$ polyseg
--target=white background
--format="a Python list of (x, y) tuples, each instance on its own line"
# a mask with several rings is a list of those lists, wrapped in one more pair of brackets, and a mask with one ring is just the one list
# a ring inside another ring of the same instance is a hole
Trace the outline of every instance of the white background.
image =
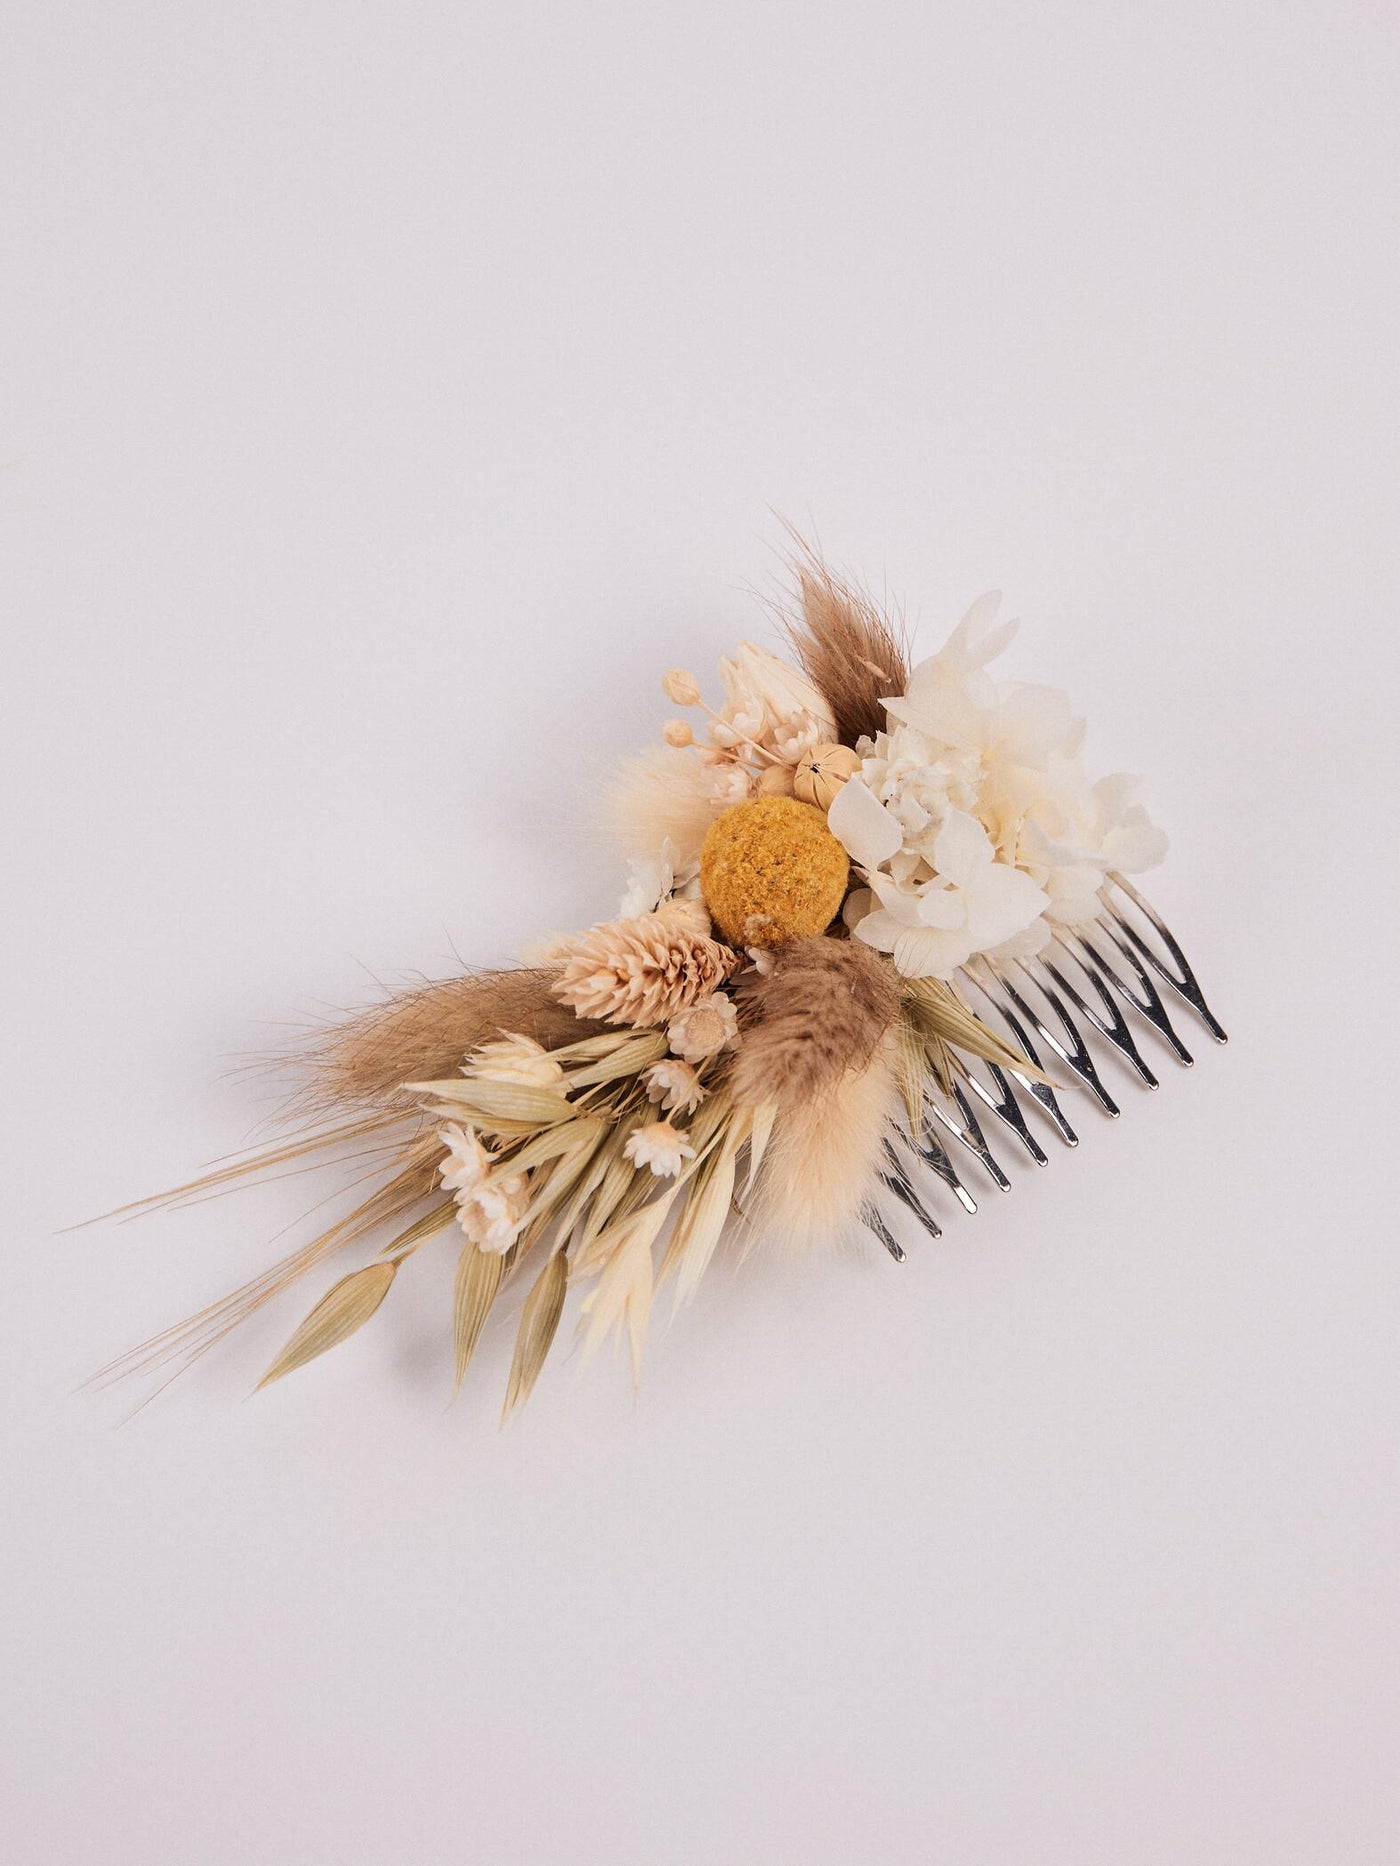
[[(18, 1866), (553, 1866), (1393, 1862), (1399, 1855), (1394, 1018), (1397, 655), (1396, 24), (1385, 4), (1203, 6), (95, 5), (10, 8), (0, 115), (4, 713), (4, 1284), (4, 1858)], [(1093, 762), (1148, 771), (1174, 854), (1155, 887), (1234, 1037), (1107, 1121), (1082, 1110), (1083, 1146), (910, 1255), (721, 1268), (682, 1322), (656, 1336), (638, 1400), (618, 1363), (551, 1366), (524, 1418), (497, 1433), (509, 1327), (449, 1409), (448, 1256), (424, 1253), (362, 1337), (269, 1394), (245, 1395), (320, 1286), (298, 1292), (124, 1427), (139, 1391), (74, 1394), (93, 1367), (261, 1267), (312, 1195), (302, 1181), (135, 1227), (59, 1228), (186, 1173), (246, 1137), (269, 1104), (229, 1063), (321, 1007), (362, 1001), (375, 977), (509, 958), (528, 937), (608, 913), (621, 876), (587, 831), (608, 757), (646, 742), (667, 714), (656, 678), (762, 633), (783, 537), (781, 513), (905, 605), (925, 650), (993, 583), (1026, 621), (1008, 671), (1068, 686), (1090, 718)]]

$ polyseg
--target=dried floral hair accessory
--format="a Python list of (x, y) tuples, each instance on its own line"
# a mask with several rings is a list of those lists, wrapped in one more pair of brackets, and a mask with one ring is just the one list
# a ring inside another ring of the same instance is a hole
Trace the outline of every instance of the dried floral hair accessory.
[(553, 944), (540, 963), (420, 985), (324, 1031), (297, 1057), (303, 1079), (287, 1139), (147, 1204), (171, 1204), (294, 1164), (370, 1156), (385, 1162), (370, 1192), (328, 1228), (248, 1285), (104, 1371), (108, 1375), (182, 1368), (298, 1279), (353, 1245), (375, 1253), (324, 1293), (265, 1375), (264, 1385), (323, 1353), (366, 1323), (412, 1256), (446, 1239), (458, 1255), (451, 1325), (458, 1384), (504, 1292), (521, 1288), (506, 1413), (532, 1391), (576, 1284), (586, 1347), (620, 1333), (639, 1371), (655, 1291), (668, 1280), (686, 1301), (729, 1230), (805, 1245), (871, 1234), (899, 1261), (911, 1226), (939, 1237), (939, 1201), (977, 1208), (960, 1170), (1011, 1186), (986, 1136), (995, 1123), (1040, 1166), (1042, 1132), (1077, 1144), (1060, 1096), (1071, 1091), (1118, 1115), (1102, 1065), (1113, 1057), (1149, 1088), (1158, 1080), (1138, 1041), (1147, 1032), (1189, 1065), (1166, 1000), (1176, 998), (1225, 1042), (1179, 944), (1130, 879), (1160, 862), (1167, 848), (1131, 777), (1090, 777), (1082, 760), (1083, 729), (1064, 694), (992, 674), (1015, 631), (991, 596), (977, 602), (937, 653), (911, 667), (904, 638), (869, 599), (803, 552), (786, 658), (749, 643), (721, 662), (716, 706), (692, 672), (672, 668), (661, 681), (669, 703), (699, 716), (667, 722), (658, 745), (619, 769), (611, 804), (631, 875), (619, 917)]

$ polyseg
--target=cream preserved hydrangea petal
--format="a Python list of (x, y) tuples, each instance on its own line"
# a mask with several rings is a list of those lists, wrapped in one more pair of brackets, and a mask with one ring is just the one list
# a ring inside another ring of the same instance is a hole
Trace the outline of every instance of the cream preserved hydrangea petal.
[(1013, 937), (1037, 919), (1049, 904), (1047, 894), (1024, 872), (1003, 863), (992, 863), (965, 892), (967, 907), (966, 930), (970, 953), (985, 951)]
[(1059, 925), (1074, 927), (1089, 926), (1095, 921), (1100, 910), (1099, 892), (1104, 880), (1103, 870), (1094, 864), (1063, 864), (1051, 872), (1044, 885), (1049, 900), (1048, 915)]
[(1125, 772), (1107, 774), (1092, 784), (1092, 795), (1105, 825), (1110, 827), (1117, 823), (1128, 809), (1141, 803), (1145, 787), (1144, 780), (1139, 776)]
[(852, 891), (848, 896), (843, 908), (842, 916), (844, 923), (850, 931), (855, 932), (863, 920), (871, 913), (875, 911), (875, 898), (870, 888), (860, 888)]
[(1019, 620), (1011, 617), (997, 627), (996, 620), (1002, 594), (1000, 590), (991, 590), (978, 597), (969, 608), (940, 651), (941, 659), (951, 672), (967, 673), (984, 667), (1003, 652), (1019, 629)]
[(967, 960), (970, 951), (965, 935), (960, 931), (932, 929), (903, 930), (893, 943), (892, 956), (896, 968), (902, 976), (910, 978), (933, 977), (947, 979)]
[(917, 920), (921, 926), (949, 930), (960, 928), (965, 924), (967, 916), (963, 890), (952, 886), (926, 885), (917, 896)]
[(1042, 769), (1054, 754), (1061, 751), (1072, 742), (1080, 728), (1067, 693), (1048, 686), (1022, 685), (1015, 688), (1002, 700), (998, 708), (996, 725), (998, 748), (1003, 755), (1019, 763)]
[(1105, 870), (1115, 870), (1125, 873), (1139, 873), (1155, 867), (1165, 859), (1169, 846), (1169, 841), (1164, 831), (1150, 821), (1141, 806), (1135, 806), (1126, 815), (1123, 823), (1104, 837), (1101, 850)]
[(886, 702), (888, 715), (941, 746), (979, 753), (989, 736), (989, 705), (948, 675), (947, 669), (936, 656), (914, 668), (906, 695)]
[(981, 869), (991, 864), (994, 858), (994, 851), (984, 828), (975, 818), (965, 812), (950, 810), (933, 841), (933, 865), (938, 875), (946, 881), (962, 886), (970, 884)]
[(881, 903), (881, 907), (898, 925), (912, 927), (931, 923), (924, 920), (924, 896), (917, 890), (903, 884), (896, 877), (876, 871), (870, 875), (871, 890)]
[(1093, 798), (1099, 812), (1101, 830), (1099, 846), (1103, 867), (1131, 873), (1143, 872), (1164, 860), (1168, 847), (1168, 838), (1151, 820), (1140, 800), (1144, 787), (1141, 779), (1119, 772), (1099, 780), (1093, 787)]
[(1035, 957), (1043, 951), (1053, 938), (1053, 930), (1043, 914), (1006, 941), (988, 950), (987, 956), (997, 962)]
[(868, 870), (876, 868), (896, 854), (903, 844), (904, 832), (898, 820), (874, 795), (861, 777), (852, 777), (837, 794), (828, 813), (828, 827), (859, 866)]

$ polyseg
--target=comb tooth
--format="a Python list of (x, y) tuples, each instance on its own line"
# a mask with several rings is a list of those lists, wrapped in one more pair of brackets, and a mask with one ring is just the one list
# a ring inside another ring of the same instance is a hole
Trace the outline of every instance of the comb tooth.
[[(993, 1064), (988, 1064), (989, 1072), (1019, 1117), (1020, 1112), (1007, 1077), (1009, 1073), (1038, 1104), (1055, 1127), (1064, 1143), (1072, 1148), (1078, 1145), (1078, 1136), (1062, 1112), (1052, 1086), (1013, 1070), (1008, 1072)], [(1023, 1054), (1039, 1068), (1040, 1058), (1027, 1029), (1008, 1000), (995, 989), (996, 982), (988, 966), (982, 972), (964, 968), (965, 973), (1006, 1024)], [(1018, 1133), (1024, 1124), (998, 1106), (998, 1111)], [(1033, 1158), (1038, 1153), (1038, 1146), (1031, 1146)]]
[(885, 1224), (883, 1218), (873, 1204), (867, 1203), (861, 1210), (861, 1221), (877, 1238), (896, 1262), (903, 1263), (906, 1259), (906, 1253)]
[(1000, 1098), (994, 1096), (988, 1088), (967, 1070), (961, 1071), (968, 1088), (994, 1113), (1005, 1123), (1023, 1144), (1033, 1160), (1040, 1166), (1048, 1165), (1048, 1158), (1028, 1126), (1004, 1073), (993, 1065), (988, 1065), (1001, 1093)]
[(1161, 957), (1111, 902), (1106, 903), (1113, 918), (1131, 943), (1154, 970), (1196, 1011), (1216, 1041), (1223, 1044), (1228, 1041), (1227, 1034), (1209, 1009), (1193, 971), (1180, 945), (1159, 915), (1123, 875), (1114, 870), (1109, 876), (1110, 883), (1129, 899), (1154, 928), (1178, 969), (1176, 974), (1165, 964)]
[(941, 1227), (919, 1198), (891, 1141), (887, 1137), (883, 1149), (890, 1171), (881, 1175), (881, 1182), (916, 1218), (935, 1240), (943, 1235)]
[[(1125, 1057), (1147, 1087), (1154, 1090), (1159, 1087), (1158, 1079), (1141, 1056), (1125, 1017), (1104, 983), (1090, 967), (1083, 967), (1084, 975), (1101, 1002), (1101, 1011), (1088, 1001), (1077, 989), (1062, 969), (1051, 960), (1042, 957), (1038, 962), (1091, 1025)], [(1068, 953), (1070, 949), (1060, 940), (1059, 945)]]
[(980, 1162), (998, 1187), (1004, 1191), (1011, 1191), (1011, 1181), (992, 1154), (963, 1085), (959, 1082), (953, 1085), (953, 1095), (962, 1118), (959, 1124), (932, 1097), (926, 1102), (945, 1129), (961, 1142)]
[[(1185, 1067), (1193, 1067), (1193, 1058), (1172, 1026), (1160, 994), (1137, 953), (1122, 938), (1106, 917), (1100, 917), (1096, 924), (1102, 935), (1114, 949), (1117, 960), (1111, 960), (1082, 930), (1077, 936), (1082, 951), (1077, 955), (1081, 964), (1091, 963), (1133, 1008), (1153, 1025)], [(1121, 966), (1126, 966), (1136, 983), (1136, 990), (1122, 974)]]
[(933, 1172), (953, 1193), (969, 1214), (976, 1213), (976, 1202), (959, 1179), (950, 1157), (936, 1137), (925, 1127), (921, 1137), (908, 1139), (911, 1149), (929, 1170)]
[(1082, 1080), (1109, 1116), (1116, 1119), (1121, 1111), (1102, 1083), (1091, 1055), (1064, 1002), (1052, 987), (1038, 981), (1022, 966), (1023, 975), (1039, 990), (1058, 1018), (1072, 1047), (1068, 1050), (1060, 1043), (1005, 973), (994, 973), (1013, 1002), (1031, 1022), (1046, 1042)]

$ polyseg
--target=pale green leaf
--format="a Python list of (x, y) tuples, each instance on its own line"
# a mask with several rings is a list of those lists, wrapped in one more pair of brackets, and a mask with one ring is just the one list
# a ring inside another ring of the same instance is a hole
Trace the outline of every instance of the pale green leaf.
[(459, 1390), (502, 1280), (505, 1266), (503, 1253), (482, 1251), (474, 1242), (467, 1241), (460, 1258), (454, 1288), (455, 1387)]
[(515, 1125), (524, 1124), (535, 1127), (546, 1127), (571, 1119), (576, 1112), (565, 1097), (553, 1091), (521, 1083), (495, 1082), (474, 1078), (452, 1078), (442, 1081), (408, 1084), (410, 1090), (461, 1111), (466, 1118), (488, 1128), (497, 1120)]
[(516, 1407), (527, 1400), (543, 1366), (555, 1337), (565, 1301), (569, 1272), (568, 1258), (561, 1248), (549, 1257), (532, 1287), (523, 1309), (510, 1372), (502, 1422)]
[(636, 1033), (610, 1054), (578, 1070), (569, 1071), (570, 1089), (606, 1084), (625, 1076), (638, 1074), (667, 1053), (668, 1041), (664, 1032), (649, 1031)]
[(259, 1382), (258, 1390), (299, 1368), (349, 1337), (373, 1315), (387, 1294), (397, 1272), (397, 1263), (378, 1260), (338, 1281), (316, 1304)]

